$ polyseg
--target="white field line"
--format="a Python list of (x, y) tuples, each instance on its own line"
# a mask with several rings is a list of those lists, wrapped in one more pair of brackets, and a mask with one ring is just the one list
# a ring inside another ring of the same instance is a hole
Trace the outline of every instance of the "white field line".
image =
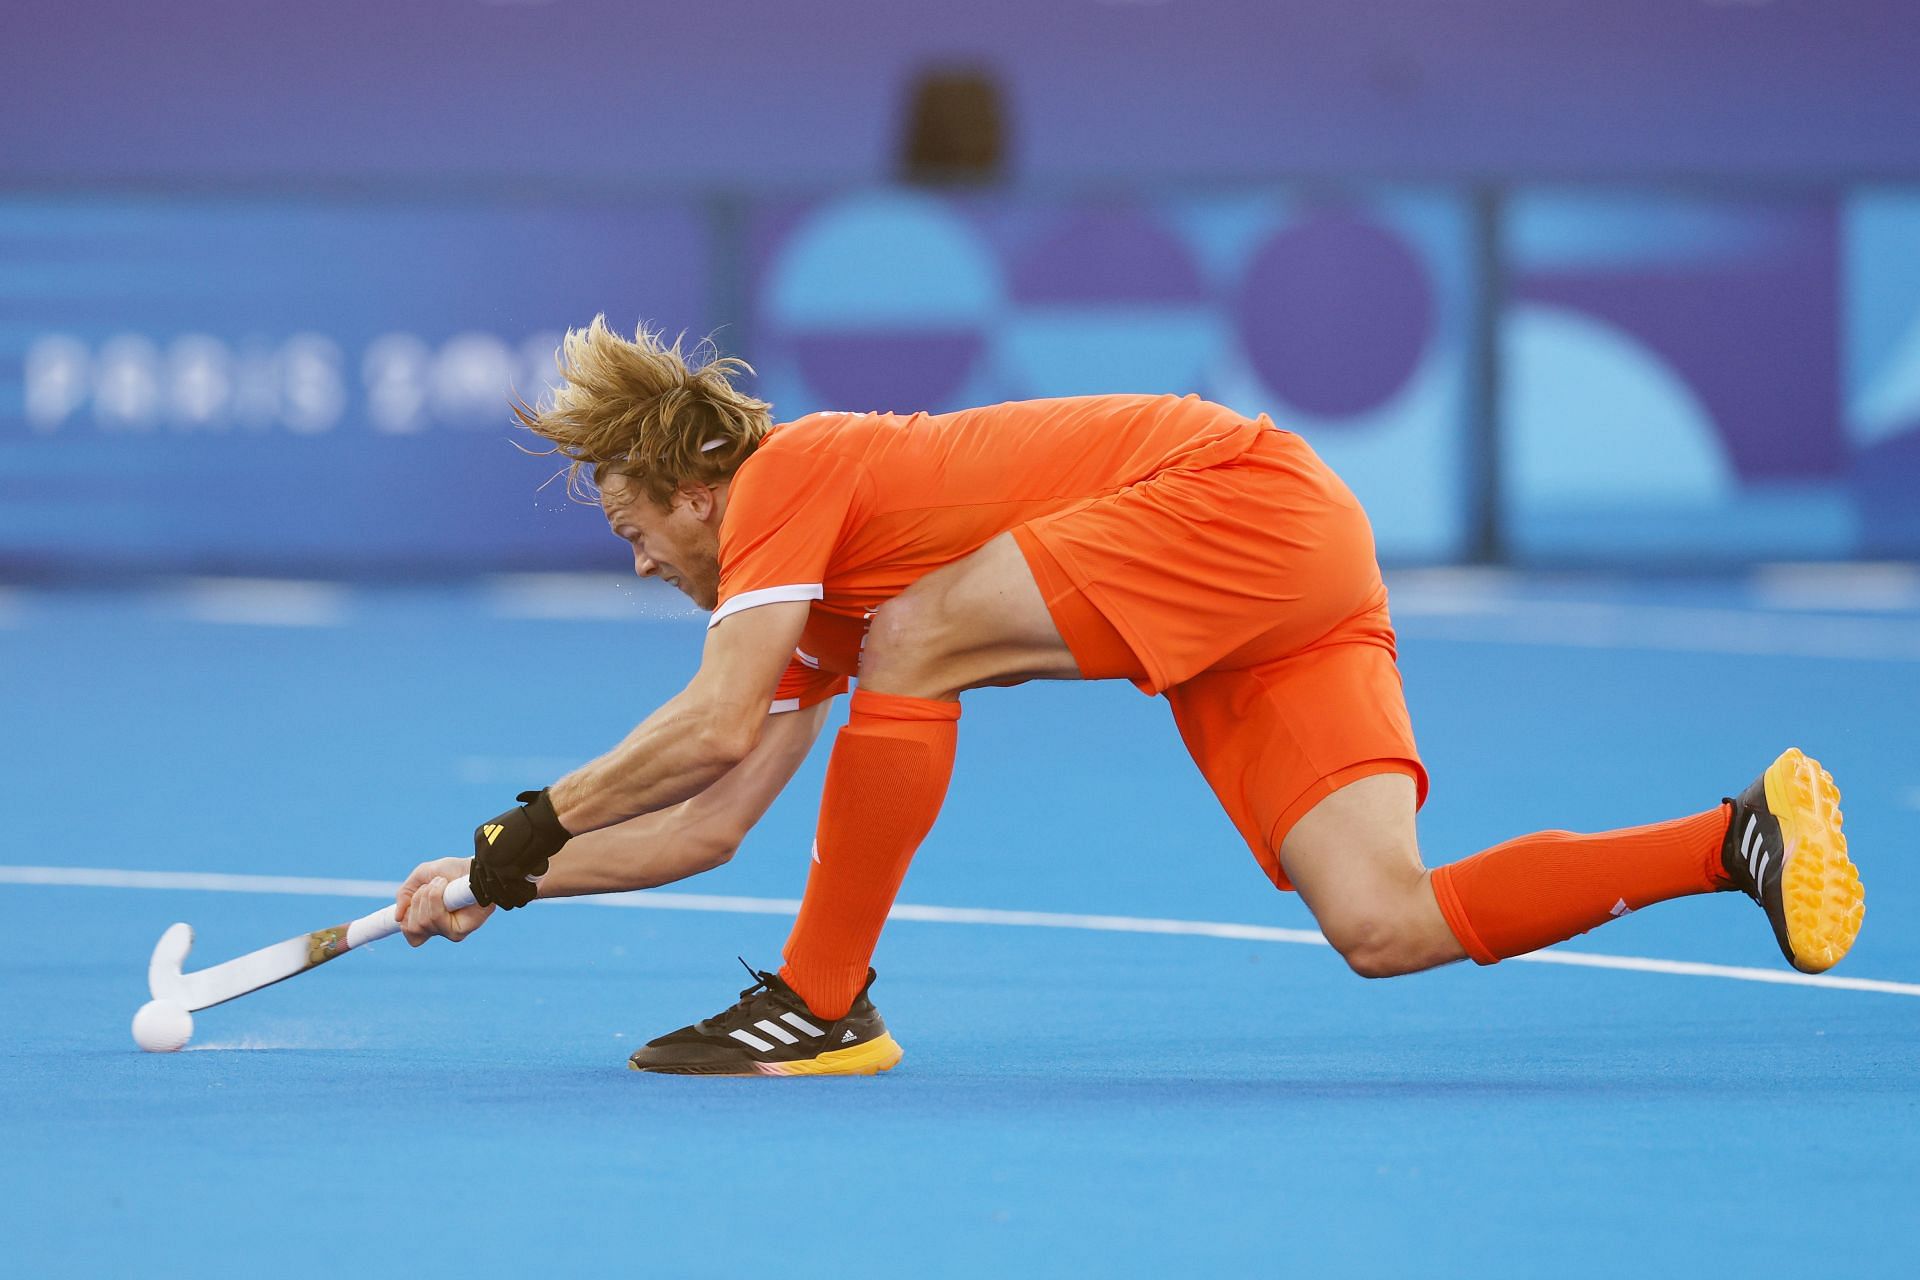
[[(390, 897), (397, 887), (394, 881), (65, 867), (0, 866), (0, 883), (17, 885), (228, 892), (364, 898)], [(1319, 931), (1249, 924), (1140, 917), (895, 904), (889, 919), (920, 922), (1185, 936), (1317, 946), (1328, 945)], [(1518, 957), (1514, 961), (1913, 996), (1920, 996), (1920, 984), (1673, 960), (1549, 949)], [(799, 900), (669, 892), (650, 890), (557, 900), (560, 904), (788, 916), (797, 913)]]

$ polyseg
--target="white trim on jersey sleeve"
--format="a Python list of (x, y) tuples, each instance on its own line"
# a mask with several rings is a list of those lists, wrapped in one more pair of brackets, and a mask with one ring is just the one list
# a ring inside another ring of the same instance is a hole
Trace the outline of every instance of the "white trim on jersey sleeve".
[(731, 614), (760, 606), (791, 601), (807, 601), (823, 599), (823, 584), (809, 584), (791, 584), (762, 588), (741, 593), (728, 600), (712, 613), (708, 625), (710, 629)]

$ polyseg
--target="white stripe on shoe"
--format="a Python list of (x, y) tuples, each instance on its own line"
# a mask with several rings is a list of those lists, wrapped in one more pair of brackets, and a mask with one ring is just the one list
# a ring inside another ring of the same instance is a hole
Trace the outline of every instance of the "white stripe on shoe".
[(775, 1048), (772, 1044), (744, 1030), (735, 1030), (729, 1033), (731, 1037), (760, 1052), (770, 1052)]
[(797, 1029), (810, 1036), (817, 1038), (825, 1034), (822, 1030), (794, 1012), (786, 1012), (781, 1015), (782, 1019)]

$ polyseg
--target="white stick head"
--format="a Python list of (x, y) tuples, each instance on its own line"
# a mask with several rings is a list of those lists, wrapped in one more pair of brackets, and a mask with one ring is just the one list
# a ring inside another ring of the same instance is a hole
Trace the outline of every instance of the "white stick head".
[(192, 927), (185, 923), (175, 923), (165, 931), (155, 946), (149, 965), (149, 988), (152, 998), (157, 1001), (170, 1001), (185, 1006), (187, 1002), (184, 989), (183, 966), (194, 939)]

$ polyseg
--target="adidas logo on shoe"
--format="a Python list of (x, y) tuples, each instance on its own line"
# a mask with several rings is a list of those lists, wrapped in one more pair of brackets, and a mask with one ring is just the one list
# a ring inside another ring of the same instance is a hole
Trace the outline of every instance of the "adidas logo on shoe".
[(850, 1029), (844, 1032), (841, 1041), (843, 1044), (855, 1041), (857, 1037), (855, 1032)]

